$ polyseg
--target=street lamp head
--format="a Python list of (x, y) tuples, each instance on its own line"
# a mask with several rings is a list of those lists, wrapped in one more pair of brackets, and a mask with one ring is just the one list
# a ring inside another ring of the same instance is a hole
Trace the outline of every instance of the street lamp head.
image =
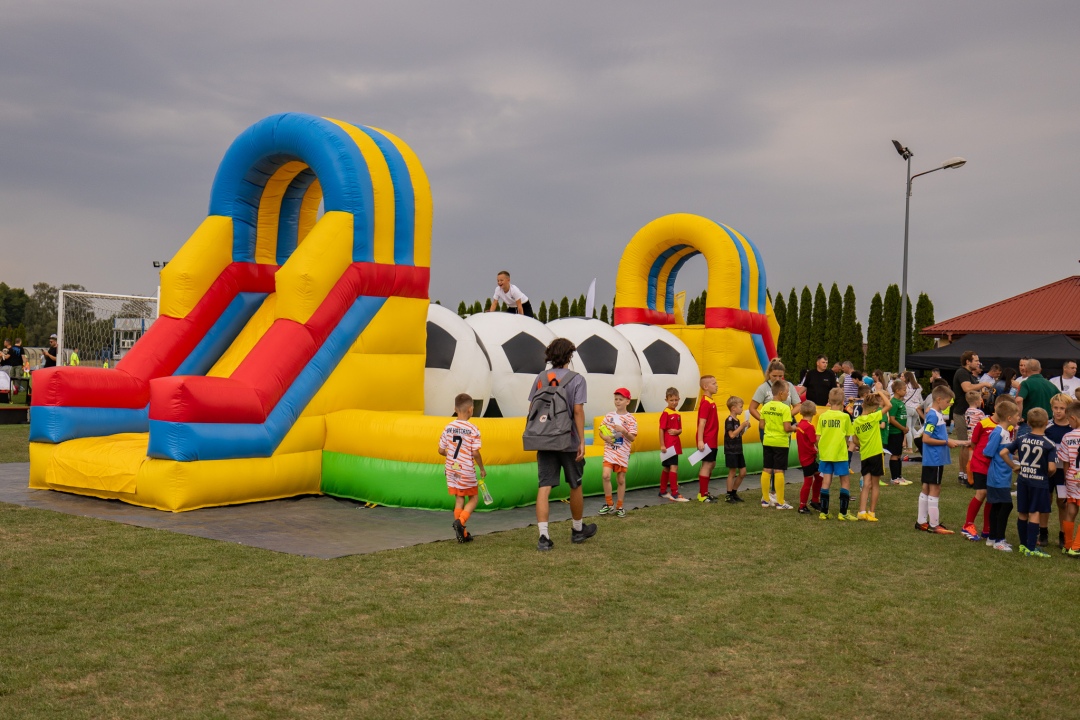
[(942, 167), (945, 169), (952, 169), (961, 167), (966, 164), (966, 159), (959, 157), (953, 157), (944, 163)]
[(904, 159), (907, 160), (913, 157), (913, 153), (906, 147), (902, 145), (899, 141), (893, 140), (892, 142), (899, 155)]

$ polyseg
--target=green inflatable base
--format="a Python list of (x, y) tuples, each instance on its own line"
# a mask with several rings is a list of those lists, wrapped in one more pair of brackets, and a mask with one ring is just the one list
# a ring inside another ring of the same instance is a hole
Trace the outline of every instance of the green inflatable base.
[[(455, 498), (448, 493), (443, 465), (404, 462), (325, 451), (323, 455), (321, 491), (328, 495), (386, 506), (436, 510), (453, 510)], [(528, 506), (535, 504), (537, 489), (537, 466), (535, 462), (512, 465), (489, 466), (486, 482), (494, 501), (492, 505), (479, 504), (477, 510), (484, 511)], [(626, 481), (628, 490), (659, 486), (660, 463), (659, 450), (631, 454)], [(602, 495), (602, 457), (588, 457), (582, 485), (586, 496)], [(761, 444), (748, 444), (743, 447), (749, 473), (757, 473), (761, 471), (762, 453)], [(685, 453), (679, 464), (680, 483), (697, 479), (697, 467), (686, 463)], [(552, 490), (551, 499), (561, 499), (569, 496), (569, 487), (563, 483)], [(713, 477), (726, 477), (727, 472), (721, 452)], [(798, 468), (797, 451), (793, 445), (789, 454), (789, 467)]]

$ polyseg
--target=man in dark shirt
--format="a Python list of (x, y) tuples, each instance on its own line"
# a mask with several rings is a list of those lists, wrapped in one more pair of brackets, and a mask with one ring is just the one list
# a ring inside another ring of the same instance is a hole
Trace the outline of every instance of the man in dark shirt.
[(43, 352), (44, 358), (43, 366), (44, 368), (55, 367), (57, 363), (56, 355), (58, 350), (57, 341), (57, 334), (50, 335), (49, 345)]
[(816, 364), (814, 369), (807, 371), (801, 384), (806, 387), (806, 399), (812, 401), (820, 407), (828, 406), (828, 396), (830, 391), (838, 385), (837, 376), (828, 366), (828, 358), (824, 355), (819, 355), (816, 360)]

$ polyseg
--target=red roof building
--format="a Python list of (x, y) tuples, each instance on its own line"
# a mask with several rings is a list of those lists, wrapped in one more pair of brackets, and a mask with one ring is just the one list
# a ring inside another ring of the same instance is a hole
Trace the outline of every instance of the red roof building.
[(1080, 276), (1073, 276), (921, 329), (921, 334), (941, 338), (943, 345), (964, 335), (976, 333), (989, 334), (1062, 334), (1080, 340)]

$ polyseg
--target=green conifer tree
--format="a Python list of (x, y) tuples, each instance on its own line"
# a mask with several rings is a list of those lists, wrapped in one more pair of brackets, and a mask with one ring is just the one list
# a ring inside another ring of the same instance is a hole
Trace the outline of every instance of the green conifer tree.
[(789, 294), (786, 306), (786, 316), (788, 332), (781, 335), (781, 344), (777, 352), (785, 365), (794, 364), (797, 343), (799, 320), (800, 316), (796, 291), (793, 287)]
[(778, 337), (773, 339), (776, 345), (778, 355), (782, 358), (782, 354), (780, 350), (784, 335), (784, 330), (786, 322), (786, 302), (782, 294), (777, 297), (773, 307), (773, 312), (778, 324), (780, 328)]
[(878, 356), (879, 366), (870, 369), (880, 369), (890, 371), (898, 369), (899, 360), (900, 307), (900, 298), (899, 287), (895, 284), (891, 284), (887, 288), (883, 303), (882, 348)]
[(539, 309), (537, 313), (537, 318), (541, 323), (547, 323), (548, 319), (548, 313), (547, 309), (546, 302), (542, 301)]
[(824, 347), (822, 352), (832, 361), (839, 356), (840, 343), (841, 323), (843, 307), (842, 297), (836, 283), (833, 283), (829, 293), (824, 338)]
[(857, 321), (857, 310), (855, 293), (852, 286), (848, 284), (843, 299), (843, 305), (840, 324), (840, 339), (838, 351), (836, 357), (829, 357), (833, 361), (851, 360), (854, 364), (862, 355), (862, 344), (861, 329)]
[(602, 322), (608, 323), (609, 321), (608, 311), (608, 307), (605, 303), (601, 308), (599, 318)]
[(464, 318), (468, 311), (468, 309), (463, 301), (461, 301), (458, 306), (457, 313), (460, 317)]
[(570, 317), (570, 303), (568, 297), (564, 296), (559, 304), (559, 318)]
[(880, 292), (875, 294), (871, 302), (867, 328), (865, 362), (865, 367), (876, 369), (882, 366), (881, 356), (884, 349), (883, 304)]
[(822, 284), (819, 283), (814, 294), (814, 305), (812, 315), (812, 327), (811, 340), (806, 358), (807, 367), (811, 366), (815, 357), (825, 351), (826, 343), (826, 331), (828, 316), (827, 296)]
[(914, 330), (916, 337), (911, 345), (914, 352), (920, 352), (934, 348), (934, 338), (919, 334), (921, 330), (934, 324), (934, 310), (932, 302), (926, 293), (920, 293), (916, 305), (914, 315)]
[(797, 344), (791, 362), (784, 362), (790, 379), (800, 374), (808, 366), (812, 350), (813, 314), (813, 300), (810, 289), (804, 285), (801, 295), (799, 306), (799, 318), (797, 334)]
[(866, 354), (863, 345), (863, 331), (861, 322), (856, 322), (856, 332), (857, 348), (856, 356), (850, 359), (857, 366), (866, 366)]

